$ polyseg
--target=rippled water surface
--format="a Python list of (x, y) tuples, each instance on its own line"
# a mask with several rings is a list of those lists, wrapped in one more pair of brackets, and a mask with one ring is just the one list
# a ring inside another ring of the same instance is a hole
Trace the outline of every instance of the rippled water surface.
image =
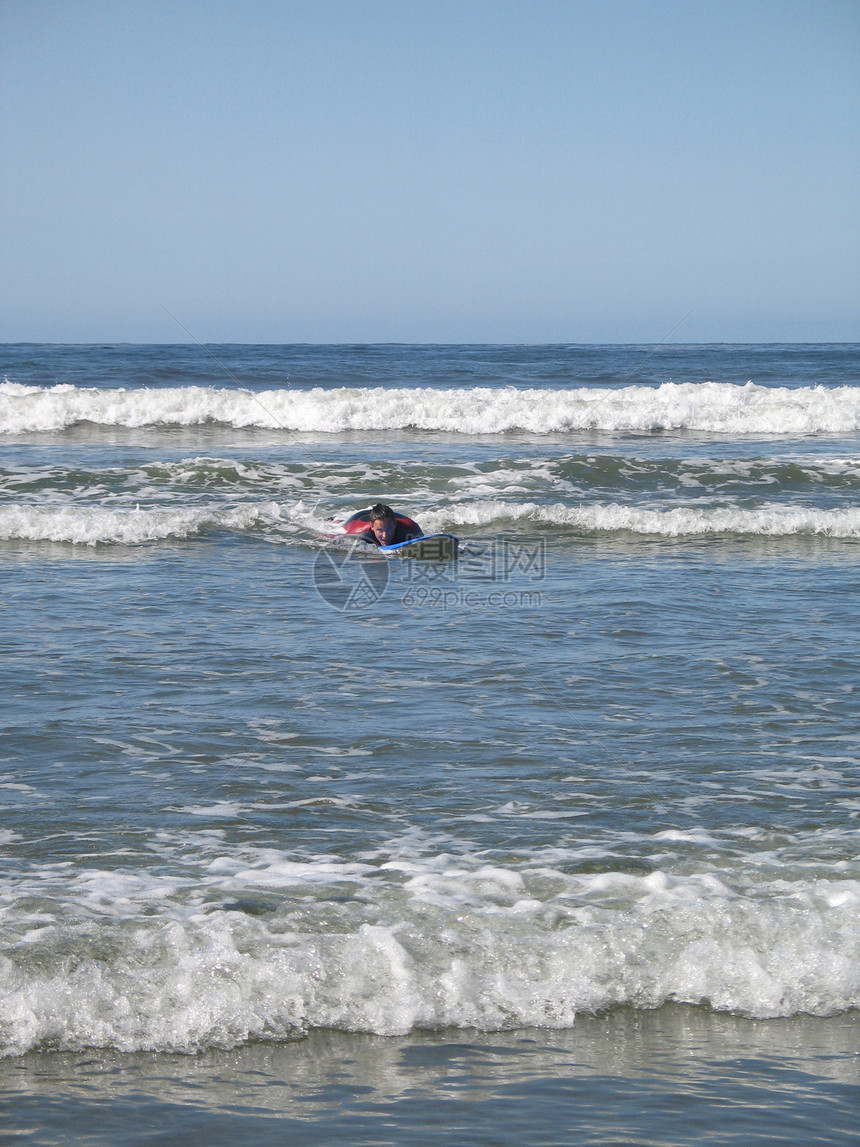
[[(0, 546), (4, 729), (0, 775), (0, 1037), (9, 1134), (38, 1128), (43, 1142), (72, 1142), (72, 1116), (92, 1122), (94, 1143), (144, 1141), (123, 1112), (143, 1109), (150, 1131), (271, 1143), (288, 1128), (308, 1142), (810, 1142), (850, 1142), (859, 1099), (860, 931), (857, 590), (860, 553), (860, 406), (856, 347), (492, 348), (53, 347), (4, 347), (0, 371)], [(396, 562), (342, 536), (337, 522), (379, 498), (462, 541), (458, 563)]]

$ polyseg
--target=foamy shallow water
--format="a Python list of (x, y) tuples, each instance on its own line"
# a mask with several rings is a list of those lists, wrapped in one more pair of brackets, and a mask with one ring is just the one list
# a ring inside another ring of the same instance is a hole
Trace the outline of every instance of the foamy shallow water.
[[(672, 349), (672, 401), (698, 411), (729, 393), (736, 422), (642, 433), (637, 403), (656, 401), (660, 378), (624, 381), (628, 351), (587, 349), (600, 401), (628, 424), (560, 431), (555, 413), (582, 385), (571, 348), (537, 348), (475, 366), (467, 352), (394, 348), (374, 354), (384, 379), (357, 379), (354, 351), (321, 348), (301, 400), (324, 411), (340, 365), (375, 413), (450, 404), (455, 367), (458, 403), (486, 402), (479, 428), (402, 431), (389, 445), (374, 429), (315, 430), (311, 439), (228, 419), (198, 449), (159, 410), (194, 411), (213, 381), (168, 349), (80, 350), (68, 382), (56, 378), (70, 351), (10, 351), (5, 395), (57, 416), (53, 428), (14, 425), (0, 467), (0, 560), (3, 564), (4, 720), (0, 902), (0, 1039), (9, 1064), (22, 1064), (30, 1110), (51, 1108), (35, 1081), (46, 1070), (66, 1103), (75, 1090), (60, 1081), (89, 1055), (88, 1087), (106, 1070), (147, 1082), (151, 1114), (175, 1109), (152, 1075), (181, 1052), (202, 1071), (197, 1128), (222, 1108), (215, 1076), (278, 1052), (263, 1072), (309, 1072), (325, 1096), (323, 1035), (355, 1061), (339, 1094), (368, 1087), (377, 1121), (427, 1119), (443, 1063), (521, 1111), (538, 1096), (559, 1119), (582, 1105), (577, 1062), (591, 1061), (606, 1097), (621, 1085), (631, 1112), (659, 1109), (673, 1077), (702, 1119), (715, 1103), (750, 1103), (763, 1081), (796, 1101), (780, 1132), (799, 1141), (824, 1114), (814, 1081), (840, 1064), (831, 1094), (834, 1141), (857, 1082), (849, 1043), (860, 1007), (860, 908), (856, 594), (860, 444), (848, 418), (857, 388), (843, 350), (772, 351), (767, 384), (741, 382), (742, 348)], [(395, 563), (337, 542), (337, 519), (381, 496), (463, 541), (457, 567)], [(408, 1103), (392, 1100), (368, 1067), (384, 1047), (431, 1064)], [(344, 1129), (328, 1115), (315, 1120), (293, 1091), (271, 1107), (323, 1140)], [(762, 1033), (812, 1031), (831, 1051), (798, 1062)], [(709, 1081), (663, 1051), (696, 1029), (694, 1063), (733, 1062)], [(580, 1125), (583, 1142), (638, 1134), (617, 1112)], [(271, 397), (273, 350), (245, 354), (250, 390)], [(102, 421), (91, 432), (68, 413), (86, 391)], [(610, 1047), (648, 1039), (612, 1073)], [(131, 403), (148, 413), (132, 432), (114, 413)], [(470, 398), (465, 370), (499, 399)], [(748, 419), (749, 395), (771, 418), (765, 427)], [(522, 1049), (568, 1047), (559, 1063)], [(818, 422), (788, 425), (786, 402)], [(147, 362), (170, 386), (142, 387)], [(748, 370), (765, 362), (761, 348), (750, 348)], [(637, 1074), (648, 1059), (659, 1065), (646, 1083)], [(758, 1067), (739, 1070), (745, 1046)]]

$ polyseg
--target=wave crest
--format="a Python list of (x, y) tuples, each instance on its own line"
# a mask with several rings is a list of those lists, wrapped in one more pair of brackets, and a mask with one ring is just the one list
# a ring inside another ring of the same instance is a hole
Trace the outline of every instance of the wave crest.
[(0, 433), (56, 432), (80, 423), (136, 428), (151, 426), (187, 427), (211, 423), (240, 428), (260, 428), (319, 433), (416, 429), (478, 436), (519, 430), (536, 435), (582, 431), (658, 431), (685, 430), (723, 434), (846, 434), (860, 430), (860, 387), (768, 388), (753, 384), (667, 383), (657, 387), (631, 386), (618, 389), (368, 388), (252, 391), (198, 387), (123, 389), (80, 388), (66, 384), (45, 388), (7, 382), (0, 384)]
[[(225, 859), (210, 866), (212, 877), (232, 899), (250, 887), (280, 890), (281, 906), (261, 916), (226, 906), (218, 910), (182, 909), (178, 890), (127, 880), (117, 897), (116, 874), (88, 873), (82, 885), (92, 901), (102, 879), (114, 892), (96, 903), (97, 919), (29, 922), (25, 942), (8, 945), (0, 963), (0, 1053), (19, 1054), (37, 1047), (175, 1051), (234, 1046), (249, 1039), (286, 1039), (317, 1027), (395, 1035), (418, 1029), (471, 1028), (487, 1031), (528, 1027), (567, 1028), (578, 1014), (623, 1005), (650, 1009), (673, 1000), (765, 1018), (802, 1013), (828, 1015), (860, 1006), (856, 881), (822, 881), (734, 892), (724, 873), (673, 877), (658, 870), (644, 877), (618, 872), (575, 876), (543, 870), (531, 876), (491, 865), (389, 865), (375, 873), (329, 863), (319, 870), (277, 860), (251, 870)], [(366, 900), (328, 898), (326, 883), (362, 883)], [(166, 896), (172, 910), (155, 918), (135, 909), (156, 898), (163, 909)], [(392, 866), (401, 873), (399, 882), (384, 879)], [(549, 878), (558, 894), (538, 891)]]

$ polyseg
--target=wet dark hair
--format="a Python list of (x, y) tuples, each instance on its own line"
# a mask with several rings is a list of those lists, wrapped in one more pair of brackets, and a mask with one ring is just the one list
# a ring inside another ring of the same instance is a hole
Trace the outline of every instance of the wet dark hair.
[(395, 520), (395, 514), (391, 507), (382, 503), (377, 503), (369, 510), (369, 519), (371, 523), (380, 519), (391, 520)]

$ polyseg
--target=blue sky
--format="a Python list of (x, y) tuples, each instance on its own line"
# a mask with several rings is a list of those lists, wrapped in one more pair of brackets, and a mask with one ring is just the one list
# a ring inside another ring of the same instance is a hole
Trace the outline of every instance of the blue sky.
[(165, 307), (201, 340), (215, 342), (657, 342), (692, 309), (671, 341), (860, 341), (860, 2), (849, 0), (237, 0), (0, 0), (0, 341), (103, 342), (187, 341)]

